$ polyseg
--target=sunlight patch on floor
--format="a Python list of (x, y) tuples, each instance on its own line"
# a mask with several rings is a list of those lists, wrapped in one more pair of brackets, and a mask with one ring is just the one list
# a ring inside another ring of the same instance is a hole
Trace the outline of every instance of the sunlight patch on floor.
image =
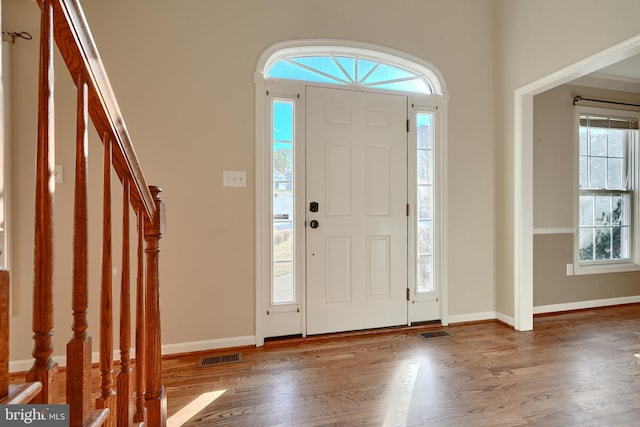
[(392, 398), (383, 423), (383, 427), (402, 426), (407, 424), (409, 411), (414, 389), (420, 367), (420, 363), (413, 363), (406, 366), (401, 373), (392, 391)]
[(180, 427), (195, 415), (226, 392), (226, 389), (222, 390), (219, 390), (203, 393), (168, 419), (167, 424), (168, 427)]

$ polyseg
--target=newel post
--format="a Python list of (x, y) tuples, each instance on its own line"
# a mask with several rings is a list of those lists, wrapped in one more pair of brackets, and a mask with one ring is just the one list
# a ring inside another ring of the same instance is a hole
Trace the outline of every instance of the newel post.
[(147, 419), (148, 425), (155, 426), (166, 426), (166, 396), (164, 387), (162, 383), (161, 362), (161, 332), (159, 286), (159, 256), (160, 248), (159, 243), (164, 231), (165, 219), (165, 206), (160, 196), (161, 188), (154, 186), (149, 187), (156, 206), (155, 216), (151, 219), (145, 219), (144, 235), (146, 264), (146, 307), (147, 311), (146, 322), (146, 397)]

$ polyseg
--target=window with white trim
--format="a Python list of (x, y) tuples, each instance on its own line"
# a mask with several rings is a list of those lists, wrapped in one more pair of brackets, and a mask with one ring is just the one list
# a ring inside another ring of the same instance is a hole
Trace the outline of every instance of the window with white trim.
[(272, 139), (271, 143), (272, 167), (272, 206), (273, 212), (272, 235), (272, 274), (271, 301), (272, 305), (296, 303), (294, 273), (294, 245), (295, 241), (294, 214), (294, 151), (295, 147), (294, 116), (295, 108), (293, 99), (276, 99), (271, 100), (271, 131)]
[(577, 257), (579, 268), (604, 266), (611, 267), (637, 264), (637, 202), (638, 176), (636, 168), (638, 161), (637, 141), (638, 137), (638, 114), (620, 111), (614, 111), (581, 107), (578, 113), (578, 151), (577, 250)]
[(446, 118), (448, 96), (442, 78), (432, 65), (420, 59), (392, 49), (359, 42), (303, 40), (279, 43), (267, 49), (260, 58), (256, 72), (256, 105), (257, 117), (256, 144), (256, 163), (260, 165), (256, 181), (257, 248), (256, 267), (256, 343), (260, 346), (264, 337), (305, 333), (305, 230), (304, 226), (305, 200), (305, 86), (311, 86), (386, 93), (396, 92), (410, 99), (412, 115), (408, 127), (408, 142), (411, 148), (408, 166), (411, 179), (407, 191), (413, 204), (409, 208), (410, 273), (412, 303), (408, 307), (408, 318), (410, 322), (443, 318), (438, 291), (446, 287), (446, 275), (441, 273), (441, 265), (446, 264), (441, 219), (446, 217), (446, 203), (442, 202), (442, 188), (446, 188), (446, 177), (442, 172), (442, 159), (446, 157), (445, 132), (438, 131)]
[(425, 294), (435, 291), (435, 284), (433, 280), (434, 264), (433, 242), (434, 232), (433, 201), (434, 197), (433, 180), (433, 162), (434, 158), (433, 125), (435, 118), (435, 112), (418, 112), (416, 116), (417, 128), (416, 163), (417, 195), (416, 200), (417, 244), (416, 248), (417, 262), (417, 276), (414, 290), (416, 294)]

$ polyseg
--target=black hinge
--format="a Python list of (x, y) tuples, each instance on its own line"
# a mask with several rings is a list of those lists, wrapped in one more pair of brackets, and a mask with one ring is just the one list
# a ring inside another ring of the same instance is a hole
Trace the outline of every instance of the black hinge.
[(410, 205), (408, 202), (406, 205), (406, 216), (409, 217), (410, 215)]
[(407, 134), (410, 130), (410, 119), (407, 119), (406, 124), (406, 128)]
[(410, 290), (408, 287), (406, 290), (406, 297), (407, 301), (410, 301)]

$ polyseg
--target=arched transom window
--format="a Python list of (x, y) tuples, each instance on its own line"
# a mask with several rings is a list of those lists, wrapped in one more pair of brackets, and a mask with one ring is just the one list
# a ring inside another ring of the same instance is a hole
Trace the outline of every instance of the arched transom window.
[(430, 84), (424, 77), (404, 68), (374, 60), (357, 56), (337, 56), (329, 54), (325, 55), (289, 57), (281, 59), (272, 66), (268, 72), (267, 77), (310, 81), (384, 89), (429, 94), (433, 93)]
[(380, 50), (372, 51), (361, 47), (335, 46), (306, 46), (305, 49), (294, 47), (282, 49), (270, 56), (264, 68), (264, 78), (269, 79), (274, 78), (306, 81), (355, 87), (398, 91), (429, 95), (442, 93), (438, 78), (430, 68), (412, 60), (407, 60), (392, 54), (386, 54)]

